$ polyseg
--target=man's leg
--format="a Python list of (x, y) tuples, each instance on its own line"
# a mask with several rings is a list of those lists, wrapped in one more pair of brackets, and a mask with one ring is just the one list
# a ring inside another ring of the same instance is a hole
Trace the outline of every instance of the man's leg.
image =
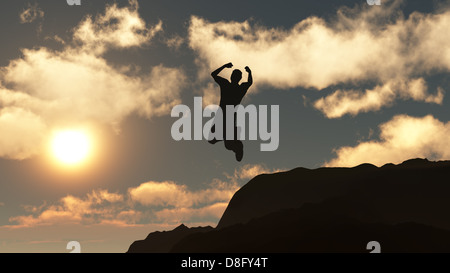
[(234, 129), (234, 140), (225, 140), (225, 145), (226, 149), (231, 150), (235, 153), (236, 160), (239, 162), (242, 160), (243, 156), (243, 145), (242, 141), (238, 140), (238, 130), (240, 130), (241, 128), (238, 129), (236, 126)]
[[(234, 144), (235, 148), (234, 152), (235, 152), (236, 159), (239, 163), (242, 160), (244, 151), (243, 150), (243, 142), (239, 140), (240, 132), (242, 128), (240, 127), (236, 127), (235, 125), (235, 142)], [(236, 122), (235, 123), (236, 125)]]
[[(216, 138), (212, 138), (214, 139), (208, 141), (209, 143), (214, 144), (221, 141), (223, 140), (217, 140)], [(214, 124), (211, 128), (211, 132), (214, 133), (215, 131), (215, 126)]]
[(243, 144), (241, 141), (237, 140), (225, 140), (225, 145), (226, 149), (233, 151), (235, 154), (236, 159), (239, 163), (242, 160), (243, 156)]
[(234, 146), (235, 146), (235, 150), (234, 150), (236, 159), (239, 163), (242, 160), (244, 151), (243, 150), (243, 145), (242, 141), (236, 140)]

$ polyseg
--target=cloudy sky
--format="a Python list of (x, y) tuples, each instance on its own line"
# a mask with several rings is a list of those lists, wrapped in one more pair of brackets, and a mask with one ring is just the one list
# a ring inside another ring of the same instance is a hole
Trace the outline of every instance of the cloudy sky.
[[(65, 252), (67, 241), (78, 240), (84, 252), (125, 252), (132, 241), (145, 238), (150, 231), (171, 229), (181, 223), (191, 226), (216, 225), (234, 192), (256, 175), (299, 167), (348, 166), (369, 163), (379, 166), (418, 157), (434, 160), (450, 159), (449, 85), (450, 55), (450, 1), (382, 1), (382, 6), (370, 6), (363, 0), (277, 1), (213, 1), (209, 0), (139, 1), (82, 0), (82, 6), (68, 6), (65, 1), (1, 1), (0, 6), (0, 34), (2, 38), (0, 59), (0, 252)], [(240, 70), (249, 65), (253, 72), (254, 82), (243, 104), (280, 105), (280, 146), (275, 152), (261, 152), (259, 141), (244, 141), (244, 160), (238, 163), (222, 144), (211, 145), (204, 141), (173, 141), (170, 128), (175, 120), (169, 115), (173, 107), (181, 103), (193, 107), (194, 96), (203, 96), (204, 104), (218, 104), (220, 91), (210, 76), (211, 71), (230, 61)], [(81, 132), (89, 141), (88, 157), (79, 165), (69, 167), (56, 159), (54, 148), (57, 136), (66, 131)]]

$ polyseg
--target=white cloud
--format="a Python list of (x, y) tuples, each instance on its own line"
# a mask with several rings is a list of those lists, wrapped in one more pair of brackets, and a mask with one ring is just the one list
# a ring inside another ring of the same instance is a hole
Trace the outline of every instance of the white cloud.
[(0, 157), (3, 157), (17, 159), (22, 159), (27, 158), (38, 153), (40, 147), (35, 144), (43, 142), (46, 126), (42, 119), (38, 116), (29, 111), (20, 108), (8, 107), (7, 108), (0, 109), (0, 133)]
[(339, 166), (353, 167), (362, 163), (370, 163), (379, 166), (389, 163), (397, 164), (412, 158), (427, 158), (433, 160), (442, 160), (450, 158), (450, 122), (444, 123), (436, 119), (430, 115), (423, 117), (413, 117), (405, 115), (394, 116), (392, 120), (380, 125), (380, 140), (375, 140), (363, 142), (353, 147), (342, 147), (336, 150), (337, 157), (323, 165), (332, 167)]
[[(432, 14), (424, 14), (416, 12), (405, 18), (399, 10), (400, 1), (385, 1), (381, 9), (375, 9), (365, 4), (353, 9), (345, 8), (339, 9), (336, 16), (328, 21), (317, 17), (306, 18), (288, 30), (280, 28), (270, 28), (245, 22), (219, 22), (213, 23), (195, 16), (191, 18), (189, 30), (189, 45), (197, 53), (201, 79), (207, 79), (210, 71), (231, 60), (237, 67), (249, 66), (253, 69), (256, 86), (266, 85), (281, 89), (298, 87), (322, 89), (340, 84), (356, 86), (349, 91), (338, 90), (333, 94), (316, 102), (315, 106), (329, 117), (338, 117), (343, 115), (376, 110), (389, 105), (396, 99), (410, 99), (432, 103), (442, 103), (443, 90), (439, 89), (436, 95), (429, 94), (423, 77), (438, 72), (448, 72), (450, 68), (450, 36), (442, 35), (450, 22), (450, 12), (447, 8), (441, 12)], [(376, 87), (370, 90), (360, 90), (359, 85), (373, 81)]]
[(191, 221), (204, 221), (207, 219), (219, 219), (225, 210), (228, 203), (239, 188), (239, 185), (246, 182), (256, 176), (263, 173), (270, 173), (282, 171), (281, 169), (272, 170), (260, 164), (247, 164), (236, 169), (232, 175), (224, 174), (228, 178), (228, 182), (215, 179), (207, 188), (195, 191), (190, 190), (184, 185), (180, 185), (172, 181), (157, 182), (151, 181), (144, 183), (137, 187), (128, 189), (129, 196), (132, 201), (148, 207), (161, 207), (162, 209), (153, 211), (156, 218), (167, 223), (173, 223)]
[(21, 228), (37, 226), (45, 226), (63, 224), (97, 225), (101, 224), (116, 225), (126, 227), (152, 223), (170, 223), (183, 222), (188, 223), (214, 220), (218, 221), (232, 196), (240, 187), (234, 182), (224, 182), (216, 180), (204, 189), (196, 191), (189, 190), (186, 185), (180, 185), (170, 181), (162, 182), (146, 182), (134, 188), (129, 188), (126, 195), (118, 193), (112, 193), (106, 190), (95, 190), (82, 197), (68, 195), (53, 203), (45, 202), (39, 206), (23, 206), (27, 214), (9, 218), (12, 227)]
[(205, 107), (209, 105), (219, 105), (219, 93), (220, 95), (219, 87), (215, 85), (215, 83), (210, 82), (204, 85), (204, 87), (197, 91), (199, 93), (196, 95), (201, 95), (202, 97), (203, 106)]
[(89, 16), (82, 22), (77, 27), (74, 32), (74, 39), (82, 43), (84, 48), (88, 51), (93, 51), (99, 54), (103, 53), (106, 49), (111, 47), (116, 48), (127, 48), (141, 46), (147, 44), (155, 34), (162, 30), (162, 23), (161, 21), (155, 26), (148, 28), (145, 21), (138, 14), (138, 0), (129, 0), (129, 6), (124, 8), (118, 8), (117, 4), (115, 3), (107, 7), (105, 13), (99, 16), (94, 19)]
[(210, 185), (207, 189), (196, 191), (189, 191), (185, 185), (179, 185), (172, 181), (158, 182), (151, 181), (142, 184), (138, 187), (129, 189), (129, 194), (132, 200), (146, 206), (159, 206), (179, 208), (191, 208), (195, 206), (199, 206), (213, 204), (219, 202), (228, 202), (234, 194), (239, 188), (235, 182), (227, 183), (219, 181), (216, 181)]
[(138, 202), (144, 205), (149, 206), (173, 206), (178, 207), (187, 206), (191, 206), (193, 201), (189, 198), (190, 193), (187, 192), (187, 187), (184, 185), (178, 185), (174, 182), (170, 181), (162, 182), (157, 182), (151, 181), (142, 184), (135, 188), (129, 189), (129, 193), (133, 201)]
[[(3, 123), (12, 115), (5, 115), (13, 110), (17, 118), (16, 125), (7, 130), (6, 135), (0, 136), (0, 156), (13, 159), (23, 159), (40, 152), (42, 142), (51, 131), (63, 125), (77, 126), (86, 122), (90, 122), (113, 125), (114, 129), (119, 129), (120, 122), (132, 113), (138, 113), (147, 118), (167, 114), (173, 106), (180, 103), (180, 93), (186, 78), (182, 70), (177, 68), (170, 68), (160, 65), (150, 68), (148, 72), (133, 72), (127, 67), (110, 64), (102, 55), (111, 48), (124, 49), (146, 45), (157, 32), (161, 30), (161, 23), (149, 28), (137, 12), (137, 1), (130, 1), (130, 6), (121, 8), (114, 4), (107, 7), (105, 13), (94, 18), (87, 17), (74, 30), (74, 42), (66, 45), (60, 52), (43, 47), (23, 50), (23, 57), (11, 61), (9, 65), (0, 69), (0, 107), (6, 108), (0, 117)], [(35, 134), (24, 134), (34, 129)], [(14, 139), (18, 138), (8, 146), (7, 142)], [(28, 128), (29, 123), (32, 127)]]
[(267, 174), (285, 171), (285, 169), (271, 169), (267, 167), (263, 164), (247, 164), (236, 169), (233, 176), (227, 176), (233, 181), (239, 181), (237, 180), (247, 181), (261, 174)]
[(101, 224), (116, 225), (125, 227), (153, 223), (168, 223), (172, 224), (184, 222), (185, 223), (218, 221), (235, 193), (239, 188), (242, 181), (246, 182), (258, 174), (274, 172), (262, 165), (256, 164), (247, 164), (235, 170), (232, 176), (226, 175), (230, 181), (222, 181), (216, 178), (208, 185), (202, 189), (192, 190), (185, 185), (176, 183), (172, 181), (149, 181), (128, 189), (125, 194), (111, 192), (107, 190), (94, 190), (81, 197), (70, 195), (64, 196), (56, 202), (45, 202), (39, 206), (22, 206), (28, 214), (10, 217), (11, 227), (21, 228), (37, 226), (45, 226), (61, 224), (67, 224), (96, 225)]
[[(215, 181), (207, 189), (196, 191), (189, 191), (185, 185), (179, 185), (172, 182), (146, 182), (135, 188), (130, 188), (126, 196), (119, 193), (112, 193), (106, 190), (95, 190), (80, 198), (72, 195), (68, 195), (53, 203), (44, 202), (41, 206), (23, 206), (29, 214), (12, 217), (8, 220), (12, 223), (11, 228), (21, 228), (47, 226), (66, 224), (83, 225), (96, 225), (103, 224), (130, 227), (152, 223), (167, 223), (174, 224), (183, 222), (188, 223), (211, 221), (211, 219), (218, 220), (221, 216), (232, 196), (239, 188), (234, 182), (228, 183)], [(145, 205), (139, 209), (136, 204)]]
[(15, 223), (14, 227), (25, 227), (73, 223), (76, 224), (100, 224), (106, 221), (114, 221), (119, 225), (133, 225), (140, 220), (141, 212), (135, 211), (127, 207), (123, 195), (116, 193), (111, 193), (105, 190), (94, 190), (83, 198), (68, 195), (62, 198), (57, 202), (53, 204), (49, 204), (45, 203), (41, 206), (25, 206), (26, 210), (32, 214), (21, 216), (11, 217), (10, 222)]
[(437, 94), (428, 94), (426, 84), (423, 78), (413, 79), (408, 82), (406, 82), (395, 80), (389, 81), (381, 86), (377, 86), (373, 89), (362, 92), (354, 90), (347, 91), (339, 90), (336, 91), (332, 94), (318, 100), (314, 104), (315, 107), (323, 112), (329, 118), (337, 118), (347, 114), (356, 115), (362, 112), (366, 112), (379, 110), (382, 107), (392, 105), (397, 98), (412, 99), (418, 101), (424, 101), (430, 103), (442, 104), (444, 96), (444, 91), (440, 88), (438, 88)]
[(45, 18), (44, 17), (44, 12), (39, 7), (37, 3), (36, 3), (33, 5), (29, 3), (27, 4), (27, 8), (22, 11), (19, 15), (20, 22), (23, 24), (27, 23), (31, 23), (39, 19)]

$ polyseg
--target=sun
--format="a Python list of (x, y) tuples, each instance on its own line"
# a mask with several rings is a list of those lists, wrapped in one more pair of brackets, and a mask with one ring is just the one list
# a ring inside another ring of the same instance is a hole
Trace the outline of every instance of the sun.
[(55, 134), (52, 140), (51, 145), (52, 150), (53, 154), (57, 160), (61, 163), (65, 165), (77, 165), (81, 163), (86, 160), (89, 155), (91, 149), (91, 145), (88, 137), (85, 132), (79, 131), (74, 131), (69, 130), (65, 131), (60, 131)]

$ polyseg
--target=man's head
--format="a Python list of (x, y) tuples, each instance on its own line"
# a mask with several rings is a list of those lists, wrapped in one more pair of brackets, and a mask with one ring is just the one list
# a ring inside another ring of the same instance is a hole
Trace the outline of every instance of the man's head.
[(233, 70), (231, 77), (231, 82), (234, 83), (239, 83), (242, 78), (242, 72), (238, 69), (234, 69), (236, 70)]

